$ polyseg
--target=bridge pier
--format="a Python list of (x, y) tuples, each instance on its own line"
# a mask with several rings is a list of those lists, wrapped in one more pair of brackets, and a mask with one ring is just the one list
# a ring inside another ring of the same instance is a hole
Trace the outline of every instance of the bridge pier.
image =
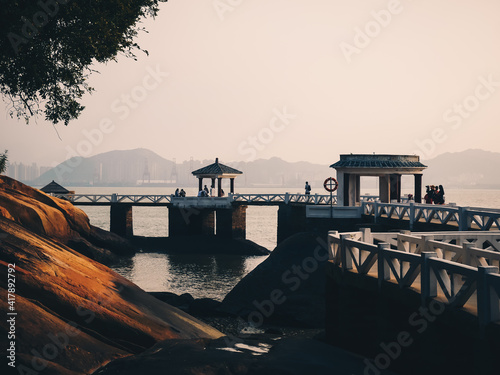
[(286, 205), (280, 205), (278, 211), (277, 243), (280, 243), (287, 238), (299, 232), (305, 231), (307, 227), (306, 214), (306, 206), (304, 205), (299, 206), (290, 204)]
[(169, 207), (169, 236), (172, 237), (183, 235), (215, 235), (215, 213), (213, 209), (199, 209), (191, 207), (186, 208), (180, 207)]
[(216, 232), (217, 236), (222, 237), (236, 239), (246, 239), (246, 214), (247, 206), (242, 205), (238, 205), (228, 209), (217, 209), (216, 214)]
[(110, 232), (111, 232), (123, 237), (133, 237), (133, 225), (132, 204), (111, 204), (110, 209)]

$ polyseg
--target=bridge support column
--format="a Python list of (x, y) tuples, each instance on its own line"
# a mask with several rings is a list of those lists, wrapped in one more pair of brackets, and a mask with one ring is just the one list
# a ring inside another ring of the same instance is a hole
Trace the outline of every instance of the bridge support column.
[(289, 204), (287, 205), (280, 205), (278, 211), (277, 243), (281, 243), (282, 241), (296, 233), (306, 230), (306, 205), (298, 206)]
[(239, 239), (246, 239), (246, 214), (247, 206), (240, 205), (242, 206), (234, 206), (228, 209), (216, 209), (216, 235), (222, 237), (226, 238)]
[(169, 236), (173, 237), (183, 235), (214, 235), (215, 221), (215, 213), (213, 209), (198, 209), (190, 207), (186, 208), (178, 207), (169, 207)]
[(133, 237), (133, 224), (132, 205), (126, 204), (112, 204), (110, 207), (110, 230), (111, 232), (123, 237)]

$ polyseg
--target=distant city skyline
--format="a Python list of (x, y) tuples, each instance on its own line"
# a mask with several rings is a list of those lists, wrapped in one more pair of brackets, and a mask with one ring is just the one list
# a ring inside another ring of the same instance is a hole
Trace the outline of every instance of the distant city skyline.
[(500, 51), (496, 46), (500, 37), (500, 2), (492, 0), (442, 2), (399, 0), (371, 1), (290, 0), (286, 2), (255, 0), (221, 8), (211, 1), (199, 3), (172, 0), (161, 4), (158, 19), (143, 22), (149, 33), (140, 33), (137, 41), (150, 55), (138, 54), (138, 62), (119, 56), (116, 63), (94, 67), (101, 74), (92, 74), (90, 82), (96, 91), (84, 99), (85, 110), (80, 118), (66, 126), (53, 126), (41, 118), (33, 119), (29, 125), (8, 117), (6, 105), (0, 107), (0, 150), (8, 149), (10, 160), (26, 164), (35, 161), (38, 165), (53, 166), (73, 156), (86, 157), (118, 149), (146, 148), (169, 160), (210, 159), (217, 157), (232, 162), (278, 157), (289, 162), (304, 161), (325, 164), (334, 163), (341, 153), (419, 154), (424, 161), (446, 152), (457, 152), (472, 148), (497, 151), (500, 134)]

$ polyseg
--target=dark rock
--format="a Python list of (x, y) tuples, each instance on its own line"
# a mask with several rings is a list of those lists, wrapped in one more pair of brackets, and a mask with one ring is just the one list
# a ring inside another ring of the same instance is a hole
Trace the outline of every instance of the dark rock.
[(197, 316), (200, 315), (220, 315), (219, 308), (222, 302), (207, 298), (197, 299), (193, 300), (189, 307), (189, 313)]
[[(97, 375), (133, 375), (141, 373), (153, 375), (166, 373), (176, 375), (199, 374), (253, 375), (273, 375), (280, 374), (299, 375), (308, 374), (323, 375), (342, 375), (363, 374), (365, 370), (364, 358), (312, 339), (287, 339), (266, 342), (225, 337), (217, 340), (170, 340), (161, 342), (145, 352), (135, 356), (115, 360), (94, 373)], [(379, 374), (388, 374), (386, 371)]]
[(299, 233), (282, 242), (271, 254), (268, 258), (240, 281), (223, 300), (220, 310), (228, 313), (245, 317), (249, 323), (259, 326), (266, 322), (277, 325), (295, 325), (309, 327), (324, 327), (325, 317), (325, 280), (324, 266), (328, 258), (326, 245), (322, 239), (310, 233)]

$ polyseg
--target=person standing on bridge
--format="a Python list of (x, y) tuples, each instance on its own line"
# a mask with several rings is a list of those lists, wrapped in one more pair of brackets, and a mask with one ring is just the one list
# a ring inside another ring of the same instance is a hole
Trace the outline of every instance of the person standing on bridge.
[(305, 194), (308, 195), (309, 195), (311, 191), (311, 187), (308, 182), (307, 180), (305, 183)]

